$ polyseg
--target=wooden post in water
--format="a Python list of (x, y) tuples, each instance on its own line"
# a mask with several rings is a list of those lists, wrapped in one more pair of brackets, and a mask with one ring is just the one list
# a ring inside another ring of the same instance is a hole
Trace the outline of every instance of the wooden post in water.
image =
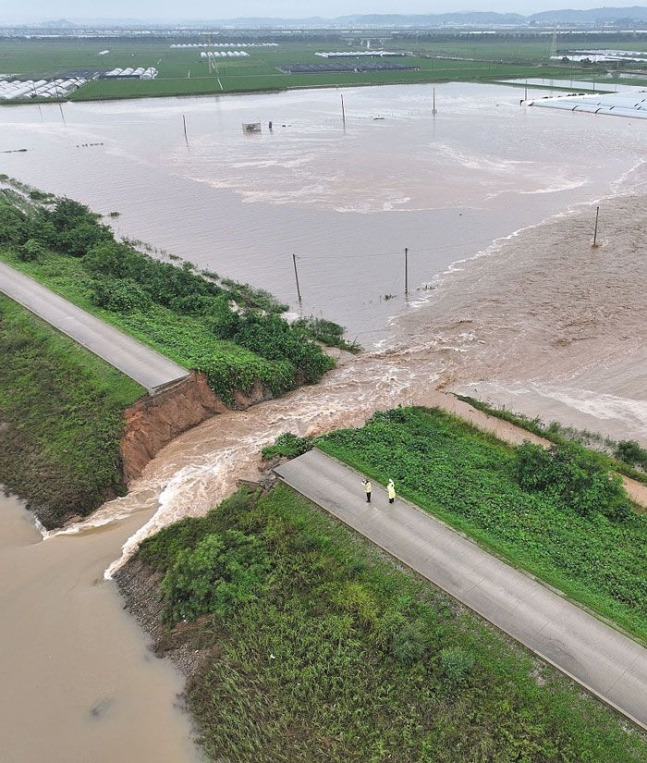
[(597, 239), (598, 224), (599, 212), (599, 205), (596, 209), (596, 214), (594, 231), (594, 235), (592, 247), (594, 248), (598, 248)]
[(186, 143), (188, 144), (188, 137), (187, 132), (186, 119), (184, 114), (183, 117), (183, 123), (184, 135)]
[(436, 115), (437, 114), (436, 103), (436, 97), (435, 88), (433, 88), (432, 105), (432, 115)]
[(408, 249), (406, 246), (404, 250), (405, 260), (405, 296), (408, 296)]
[(346, 125), (345, 113), (343, 97), (343, 94), (340, 94), (341, 102), (342, 114), (342, 118), (344, 126)]
[(295, 275), (296, 285), (299, 304), (302, 300), (300, 289), (298, 275), (296, 260), (296, 256), (294, 253), (292, 256)]

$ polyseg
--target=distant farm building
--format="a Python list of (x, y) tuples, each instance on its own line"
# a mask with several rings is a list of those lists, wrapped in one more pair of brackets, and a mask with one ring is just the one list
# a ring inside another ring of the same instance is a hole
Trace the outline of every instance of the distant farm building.
[(51, 80), (42, 79), (38, 80), (21, 80), (13, 79), (0, 81), (0, 101), (21, 100), (40, 98), (46, 99), (55, 98), (65, 98), (87, 82), (87, 78), (79, 77), (70, 77)]
[(327, 60), (325, 63), (299, 64), (289, 64), (277, 67), (280, 72), (291, 74), (302, 73), (309, 74), (339, 72), (358, 72), (399, 71), (415, 71), (420, 70), (418, 66), (395, 62), (388, 59), (410, 57), (412, 53), (405, 51), (370, 50), (317, 52), (314, 55)]
[(314, 74), (319, 73), (342, 72), (362, 72), (395, 71), (419, 71), (419, 66), (401, 64), (388, 61), (364, 61), (346, 62), (333, 60), (325, 63), (299, 64), (284, 65), (276, 68), (281, 72), (289, 74), (304, 73), (309, 73)]
[(156, 78), (158, 74), (158, 70), (153, 67), (146, 68), (142, 67), (136, 68), (128, 67), (124, 69), (120, 68), (116, 68), (105, 73), (102, 77), (109, 79), (152, 79)]
[(237, 57), (249, 57), (248, 53), (242, 50), (231, 51), (230, 50), (221, 52), (217, 51), (202, 51), (200, 54), (200, 58), (203, 60), (218, 58)]
[(397, 57), (404, 57), (412, 55), (411, 53), (403, 51), (368, 50), (361, 50), (363, 51), (317, 52), (314, 55), (325, 58), (344, 58), (365, 57), (374, 58)]
[(587, 49), (585, 50), (576, 50), (560, 51), (558, 55), (550, 56), (551, 60), (578, 62), (599, 63), (621, 63), (630, 64), (647, 62), (647, 58), (644, 52), (632, 51), (601, 49)]
[(278, 47), (278, 43), (272, 43), (268, 42), (260, 43), (250, 43), (212, 42), (207, 42), (203, 43), (195, 43), (173, 44), (169, 45), (171, 49), (179, 49), (202, 48), (210, 47), (219, 48), (230, 48), (235, 47), (239, 48), (258, 47)]

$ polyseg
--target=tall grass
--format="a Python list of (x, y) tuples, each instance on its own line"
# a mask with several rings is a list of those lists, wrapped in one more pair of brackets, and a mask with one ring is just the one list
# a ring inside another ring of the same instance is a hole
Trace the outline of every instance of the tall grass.
[(146, 391), (106, 363), (57, 332), (8, 299), (0, 296), (0, 475), (0, 483), (10, 490), (27, 498), (32, 508), (37, 508), (41, 520), (48, 527), (56, 526), (70, 516), (88, 513), (99, 506), (106, 498), (123, 492), (121, 481), (120, 439), (123, 427), (123, 411)]

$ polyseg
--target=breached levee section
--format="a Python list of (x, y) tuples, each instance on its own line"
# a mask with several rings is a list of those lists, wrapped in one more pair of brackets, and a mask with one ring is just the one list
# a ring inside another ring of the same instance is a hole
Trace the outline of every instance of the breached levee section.
[[(121, 452), (123, 464), (123, 480), (127, 487), (140, 476), (147, 463), (160, 451), (176, 437), (215, 415), (231, 410), (210, 388), (205, 374), (193, 370), (186, 378), (159, 390), (153, 395), (145, 395), (124, 412), (125, 425), (121, 443)], [(236, 408), (243, 409), (271, 398), (271, 393), (258, 381), (249, 393), (233, 392)]]

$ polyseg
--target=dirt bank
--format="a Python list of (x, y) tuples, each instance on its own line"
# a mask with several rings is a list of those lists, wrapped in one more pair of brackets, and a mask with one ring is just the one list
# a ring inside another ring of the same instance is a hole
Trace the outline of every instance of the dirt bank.
[[(121, 443), (124, 482), (127, 487), (140, 476), (147, 463), (166, 445), (179, 435), (213, 416), (230, 410), (209, 387), (206, 376), (200, 372), (192, 371), (188, 379), (153, 396), (147, 395), (139, 400), (124, 412), (125, 425)], [(273, 396), (259, 381), (248, 395), (238, 392), (233, 393), (236, 407), (243, 410)]]
[(151, 639), (151, 648), (158, 657), (169, 657), (187, 679), (191, 677), (206, 655), (202, 652), (190, 648), (191, 640), (186, 638), (186, 630), (199, 628), (200, 622), (188, 624), (178, 624), (172, 631), (165, 625), (162, 618), (163, 603), (160, 589), (161, 575), (137, 559), (133, 559), (114, 576), (127, 609)]

